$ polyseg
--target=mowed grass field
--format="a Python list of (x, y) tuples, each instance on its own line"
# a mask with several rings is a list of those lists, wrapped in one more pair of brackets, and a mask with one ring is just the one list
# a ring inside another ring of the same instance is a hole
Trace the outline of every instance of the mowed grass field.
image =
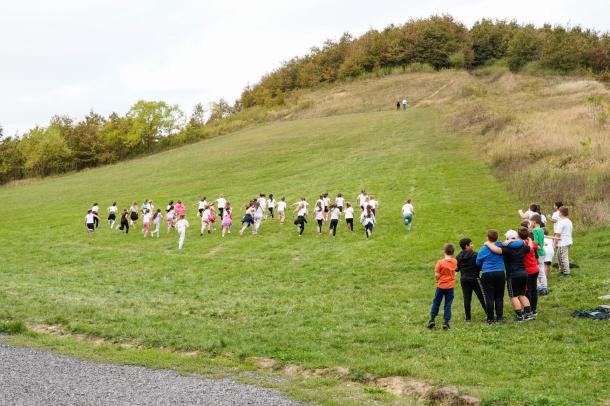
[[(572, 310), (598, 306), (597, 296), (610, 293), (608, 231), (577, 232), (572, 260), (580, 265), (570, 279), (550, 278), (551, 295), (540, 299), (538, 320), (523, 324), (513, 323), (507, 298), (504, 309), (509, 321), (501, 325), (487, 326), (476, 300), (473, 304), (474, 323), (464, 324), (461, 291), (457, 287), (451, 331), (425, 329), (435, 285), (433, 268), (444, 243), (470, 236), (479, 248), (489, 227), (504, 231), (518, 226), (517, 208), (525, 206), (491, 175), (467, 136), (452, 133), (443, 126), (443, 118), (430, 109), (416, 109), (407, 113), (379, 112), (280, 122), (227, 135), (149, 157), (67, 176), (0, 187), (0, 320), (22, 320), (29, 325), (60, 325), (65, 331), (139, 343), (142, 347), (197, 351), (199, 364), (224, 358), (235, 360), (235, 365), (251, 357), (267, 357), (306, 368), (347, 367), (353, 380), (397, 375), (422, 379), (434, 385), (452, 384), (490, 404), (600, 404), (610, 399), (610, 324), (570, 318)], [(320, 192), (343, 192), (352, 203), (362, 188), (379, 198), (378, 223), (371, 240), (366, 241), (360, 227), (350, 234), (342, 221), (335, 240), (326, 233), (316, 236), (312, 219), (299, 239), (290, 215), (285, 225), (266, 220), (257, 236), (236, 233), (244, 202), (262, 192), (286, 197), (291, 205), (303, 194), (312, 203)], [(116, 200), (121, 208), (152, 198), (158, 207), (164, 207), (170, 199), (186, 201), (190, 226), (183, 251), (177, 251), (177, 234), (162, 232), (160, 239), (144, 239), (137, 226), (127, 235), (107, 228), (104, 209)], [(396, 398), (365, 387), (346, 390), (337, 380), (313, 378), (290, 393), (300, 399), (330, 404), (341, 403), (397, 402)], [(201, 239), (195, 205), (201, 195), (215, 198), (223, 192), (236, 208), (234, 233), (221, 240), (219, 231)], [(36, 335), (20, 341), (87, 356), (99, 350), (88, 344)], [(134, 359), (145, 365), (183, 369), (176, 360), (145, 348), (140, 358), (125, 350), (125, 362)], [(102, 224), (91, 239), (86, 232), (82, 217), (94, 201), (102, 206)], [(416, 213), (413, 231), (407, 234), (399, 212), (404, 198), (413, 197)], [(120, 351), (105, 357), (98, 353), (95, 359), (121, 362)], [(198, 370), (191, 359), (187, 370)]]

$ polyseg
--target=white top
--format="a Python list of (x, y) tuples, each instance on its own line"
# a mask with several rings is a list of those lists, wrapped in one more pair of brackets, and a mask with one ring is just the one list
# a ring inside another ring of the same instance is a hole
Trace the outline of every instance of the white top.
[(364, 205), (367, 199), (367, 195), (363, 194), (359, 194), (357, 198), (361, 206)]
[(98, 211), (99, 213), (99, 207), (98, 205), (94, 205), (91, 209), (92, 211), (97, 213)]
[(118, 207), (116, 206), (111, 206), (108, 208), (108, 212), (112, 214), (117, 212), (118, 211)]
[(330, 200), (328, 197), (323, 197), (322, 200), (322, 207), (325, 208), (329, 206)]
[(333, 220), (338, 220), (340, 216), (340, 210), (336, 207), (332, 209), (331, 208), (330, 219)]
[(279, 201), (277, 205), (278, 209), (278, 212), (284, 212), (286, 208), (286, 202), (284, 201)]
[(344, 203), (344, 198), (342, 197), (336, 197), (335, 201), (338, 207), (343, 207)]
[(372, 209), (376, 209), (378, 204), (378, 201), (374, 199), (370, 199), (372, 200), (369, 200), (368, 204), (370, 205)]
[(146, 203), (145, 203), (141, 206), (141, 210), (144, 211), (145, 209), (149, 209), (150, 211), (150, 204)]
[(554, 251), (553, 242), (554, 240), (551, 238), (545, 236), (543, 242), (544, 240), (543, 245), (545, 251), (548, 255), (549, 249), (552, 253)]
[(155, 215), (153, 219), (154, 224), (159, 224), (161, 221), (161, 217), (162, 217), (161, 213), (155, 213)]
[(255, 220), (262, 220), (264, 216), (264, 211), (263, 206), (260, 206), (259, 204), (259, 206), (256, 210), (253, 217), (254, 217)]
[(547, 220), (547, 219), (545, 215), (541, 214), (540, 213), (541, 220), (543, 225), (544, 223), (546, 226)]
[(307, 212), (307, 210), (306, 206), (303, 205), (298, 211), (298, 216), (305, 216)]
[(324, 208), (324, 202), (323, 198), (318, 199), (316, 202), (316, 206), (317, 206), (319, 202), (322, 208), (323, 206)]
[(407, 100), (405, 97), (402, 101), (402, 104), (405, 105), (407, 104)]
[(560, 235), (561, 239), (557, 242), (557, 246), (559, 247), (571, 245), (573, 244), (572, 238), (573, 224), (569, 218), (561, 218), (555, 225), (555, 233)]
[(226, 199), (221, 197), (216, 200), (217, 202), (217, 207), (219, 208), (223, 208), (223, 210), (226, 206)]
[(274, 199), (268, 199), (268, 207), (271, 208), (275, 208), (276, 203)]
[(95, 222), (94, 221), (95, 215), (92, 213), (88, 213), (85, 218), (87, 224), (91, 224)]
[(258, 201), (259, 205), (263, 210), (267, 207), (267, 203), (266, 198), (262, 197), (259, 197)]
[(185, 219), (181, 219), (177, 221), (175, 226), (178, 232), (182, 233), (185, 232), (189, 225), (188, 221)]
[(363, 211), (360, 218), (360, 221), (362, 225), (366, 225), (370, 223), (375, 224), (375, 217), (371, 212), (371, 216), (369, 219), (366, 215), (367, 211)]
[(412, 204), (408, 203), (407, 203), (402, 206), (402, 212), (403, 216), (406, 216), (408, 214), (412, 214), (413, 210), (414, 209)]
[(348, 219), (353, 219), (354, 217), (354, 211), (353, 207), (349, 207), (345, 209), (345, 218)]
[(559, 210), (557, 210), (552, 214), (551, 218), (554, 224), (554, 233), (558, 233), (557, 230), (557, 223), (560, 219), (560, 215)]
[(143, 215), (143, 223), (150, 223), (152, 216), (153, 215), (149, 212)]
[(207, 208), (208, 204), (209, 203), (205, 200), (200, 200), (198, 204), (198, 210), (205, 210)]
[(175, 214), (174, 209), (172, 209), (168, 212), (167, 213), (167, 218), (170, 219), (174, 218)]
[(206, 222), (205, 223), (209, 222), (210, 210), (211, 209), (207, 208), (202, 212), (201, 218), (202, 222)]

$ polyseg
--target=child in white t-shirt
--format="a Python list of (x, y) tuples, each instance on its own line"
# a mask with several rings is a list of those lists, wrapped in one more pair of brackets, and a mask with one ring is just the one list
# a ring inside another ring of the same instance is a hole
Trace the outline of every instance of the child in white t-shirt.
[(336, 198), (335, 199), (335, 203), (340, 212), (343, 212), (344, 202), (344, 198), (342, 193), (338, 193)]
[(156, 233), (157, 238), (159, 238), (160, 226), (161, 220), (163, 216), (162, 217), (161, 209), (157, 209), (156, 213), (154, 215), (153, 219), (153, 223), (155, 227), (153, 232), (152, 233), (152, 237), (154, 237)]
[(189, 226), (189, 224), (187, 220), (186, 219), (184, 214), (182, 214), (179, 219), (176, 223), (176, 229), (179, 233), (179, 237), (178, 248), (182, 250), (185, 239), (186, 231), (186, 230)]
[(404, 204), (402, 207), (401, 212), (403, 217), (403, 221), (404, 223), (407, 227), (409, 231), (411, 231), (414, 211), (414, 207), (413, 207), (411, 199), (409, 198), (410, 199), (406, 199)]
[(143, 218), (143, 231), (145, 239), (147, 237), (149, 232), (150, 224), (152, 217), (152, 215), (149, 209), (145, 209), (144, 211)]
[(269, 197), (267, 201), (268, 210), (272, 219), (274, 219), (274, 212), (276, 204), (276, 202), (273, 196), (273, 194), (269, 194)]
[(346, 202), (345, 217), (346, 223), (349, 230), (353, 232), (354, 230), (353, 224), (354, 214), (354, 210), (350, 202)]
[(568, 207), (563, 206), (559, 209), (560, 215), (560, 219), (555, 225), (555, 236), (557, 239), (557, 255), (560, 275), (565, 276), (570, 275), (569, 250), (573, 243), (572, 239), (573, 225), (571, 221), (568, 217), (569, 213)]
[(285, 197), (282, 197), (280, 201), (278, 202), (277, 207), (279, 220), (282, 225), (285, 221), (285, 215), (286, 205)]
[(336, 236), (336, 232), (341, 212), (335, 203), (330, 206), (330, 220), (329, 233), (334, 237)]

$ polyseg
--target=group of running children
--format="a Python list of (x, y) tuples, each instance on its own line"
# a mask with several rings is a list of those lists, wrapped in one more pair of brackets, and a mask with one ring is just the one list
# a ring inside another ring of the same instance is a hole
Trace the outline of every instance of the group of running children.
[(464, 238), (459, 241), (461, 252), (454, 258), (455, 248), (454, 244), (444, 244), (444, 257), (437, 262), (435, 267), (436, 289), (430, 313), (430, 319), (427, 326), (431, 329), (436, 325), (435, 319), (439, 313), (441, 303), (444, 298), (443, 329), (450, 329), (451, 307), (453, 301), (456, 271), (460, 273), (460, 283), (463, 295), (465, 318), (467, 322), (471, 321), (471, 303), (473, 291), (477, 297), (486, 315), (488, 324), (503, 322), (504, 285), (506, 285), (512, 306), (515, 312), (515, 320), (520, 322), (534, 320), (538, 313), (538, 296), (549, 294), (548, 279), (551, 269), (551, 264), (556, 250), (560, 276), (570, 276), (569, 250), (572, 244), (573, 225), (569, 217), (569, 209), (560, 202), (555, 202), (553, 214), (548, 217), (553, 226), (553, 234), (549, 235), (547, 227), (547, 219), (540, 211), (540, 206), (532, 204), (526, 212), (519, 210), (519, 214), (523, 220), (518, 230), (507, 230), (504, 242), (498, 242), (499, 232), (491, 228), (487, 233), (487, 240), (477, 254), (471, 238)]
[[(135, 201), (129, 209), (125, 208), (120, 214), (115, 201), (108, 209), (108, 222), (111, 229), (115, 228), (117, 217), (121, 217), (117, 229), (128, 233), (130, 228), (142, 217), (142, 232), (145, 238), (149, 236), (159, 238), (162, 220), (166, 222), (168, 232), (175, 228), (179, 235), (178, 249), (182, 249), (186, 234), (186, 230), (190, 225), (186, 217), (186, 207), (182, 201), (169, 201), (164, 215), (159, 207), (155, 210), (153, 200), (145, 200), (140, 208)], [(257, 235), (264, 220), (268, 218), (275, 219), (276, 215), (279, 222), (283, 224), (286, 219), (287, 204), (285, 196), (277, 202), (273, 194), (260, 193), (258, 197), (250, 200), (245, 206), (245, 213), (242, 219), (239, 234), (243, 235), (250, 226), (253, 235)], [(321, 235), (325, 222), (329, 222), (329, 234), (335, 237), (340, 218), (343, 214), (348, 230), (354, 232), (354, 207), (347, 201), (342, 193), (338, 193), (332, 203), (328, 193), (322, 193), (313, 208), (313, 216), (316, 223), (316, 232)], [(203, 196), (197, 204), (198, 216), (201, 220), (200, 237), (212, 233), (215, 229), (217, 218), (221, 219), (221, 237), (231, 233), (233, 222), (233, 209), (230, 202), (221, 194), (216, 200), (209, 200)], [(360, 208), (360, 221), (367, 239), (371, 237), (376, 220), (376, 215), (379, 203), (375, 197), (362, 190), (356, 199)], [(299, 201), (293, 204), (296, 217), (294, 221), (299, 236), (303, 235), (309, 212), (309, 203), (305, 197), (301, 197)], [(95, 202), (85, 217), (85, 223), (90, 235), (99, 225), (99, 205)], [(410, 232), (412, 226), (414, 211), (411, 199), (407, 199), (401, 210), (404, 223)], [(154, 227), (151, 233), (151, 222)]]

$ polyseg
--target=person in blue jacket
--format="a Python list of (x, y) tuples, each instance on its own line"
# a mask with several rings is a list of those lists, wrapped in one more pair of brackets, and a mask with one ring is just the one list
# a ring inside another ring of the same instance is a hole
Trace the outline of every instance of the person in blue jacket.
[[(504, 261), (502, 254), (497, 254), (491, 251), (487, 246), (483, 245), (476, 257), (476, 265), (481, 268), (481, 283), (484, 296), (487, 316), (487, 323), (490, 324), (503, 321), (503, 305), (505, 280)], [(498, 246), (502, 243), (497, 242), (499, 234), (497, 230), (491, 229), (487, 231), (487, 237), (488, 241)]]

